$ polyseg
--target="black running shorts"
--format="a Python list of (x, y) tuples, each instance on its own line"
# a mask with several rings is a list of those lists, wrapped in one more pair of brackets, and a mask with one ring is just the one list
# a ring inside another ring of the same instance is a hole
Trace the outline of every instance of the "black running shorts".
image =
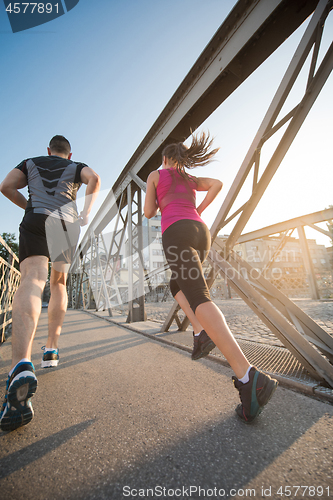
[(211, 301), (210, 293), (205, 280), (201, 264), (206, 258), (210, 248), (211, 240), (210, 232), (205, 224), (199, 221), (183, 219), (171, 224), (164, 232), (162, 236), (162, 242), (165, 255), (172, 273), (170, 284), (170, 288), (171, 292), (174, 297), (181, 289), (194, 312), (197, 306), (205, 302)]
[(60, 262), (71, 263), (76, 249), (80, 232), (80, 225), (79, 221), (71, 223), (43, 214), (34, 213), (33, 211), (28, 211), (24, 216), (19, 229), (19, 259), (20, 263), (29, 256), (43, 255), (49, 258), (51, 262)]

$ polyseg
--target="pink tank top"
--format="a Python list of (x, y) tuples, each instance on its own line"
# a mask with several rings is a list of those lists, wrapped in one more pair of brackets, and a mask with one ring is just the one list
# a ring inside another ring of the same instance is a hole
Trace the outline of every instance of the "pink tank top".
[(187, 219), (203, 222), (196, 209), (196, 185), (195, 181), (188, 181), (181, 176), (175, 169), (161, 169), (159, 172), (159, 180), (156, 191), (157, 199), (162, 214), (161, 223), (161, 229), (162, 233), (172, 224), (180, 220)]

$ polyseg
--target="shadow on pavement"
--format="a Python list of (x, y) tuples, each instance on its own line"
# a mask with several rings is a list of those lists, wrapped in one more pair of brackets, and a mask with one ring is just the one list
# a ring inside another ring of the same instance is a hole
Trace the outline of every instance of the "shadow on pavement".
[[(4, 458), (0, 459), (0, 480), (19, 470), (23, 467), (37, 460), (41, 459), (46, 455), (88, 428), (88, 427), (94, 423), (94, 419), (93, 419), (77, 424), (42, 439), (15, 452), (8, 455)], [(5, 433), (2, 435), (7, 435), (10, 433)]]

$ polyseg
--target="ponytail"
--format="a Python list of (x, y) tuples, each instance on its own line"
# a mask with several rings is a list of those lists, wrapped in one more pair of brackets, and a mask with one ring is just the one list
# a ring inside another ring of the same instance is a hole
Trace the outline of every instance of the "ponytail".
[(185, 168), (191, 169), (200, 166), (204, 166), (208, 164), (219, 150), (219, 148), (211, 149), (213, 142), (213, 138), (210, 138), (209, 132), (207, 136), (203, 131), (200, 136), (192, 134), (192, 141), (189, 147), (185, 146), (182, 142), (167, 145), (162, 152), (162, 159), (164, 156), (168, 159), (176, 163), (176, 169), (181, 176), (187, 179), (194, 179), (185, 172)]

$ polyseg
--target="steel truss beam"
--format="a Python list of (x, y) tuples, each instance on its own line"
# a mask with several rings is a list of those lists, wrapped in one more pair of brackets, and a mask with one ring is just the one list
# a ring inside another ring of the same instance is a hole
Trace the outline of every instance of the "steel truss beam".
[[(240, 235), (238, 239), (238, 243), (244, 243), (248, 241), (251, 241), (276, 234), (293, 229), (295, 229), (300, 226), (308, 226), (322, 232), (321, 228), (315, 226), (315, 224), (333, 219), (333, 208), (329, 208), (321, 211), (308, 214), (295, 218), (265, 227), (261, 229)], [(323, 232), (328, 236), (331, 236), (327, 230)]]
[(285, 245), (290, 239), (293, 233), (294, 229), (290, 229), (292, 230), (286, 231), (282, 234), (282, 237), (274, 253), (267, 264), (265, 266), (262, 271), (262, 274), (265, 274), (271, 267), (274, 263), (282, 251)]
[[(238, 215), (241, 214), (236, 223), (226, 243), (227, 250), (233, 248), (279, 166), (331, 72), (333, 67), (333, 43), (329, 48), (320, 66), (314, 75), (314, 70), (317, 60), (323, 25), (333, 3), (326, 0), (321, 0), (316, 9), (286, 72), (254, 140), (226, 197), (217, 217), (211, 228), (213, 240), (220, 230)], [(276, 123), (279, 114), (312, 48), (314, 47), (307, 87), (303, 98), (295, 108)], [(258, 169), (261, 150), (266, 141), (289, 121), (288, 126), (259, 181), (258, 179)], [(253, 167), (253, 188), (251, 196), (245, 204), (233, 214), (229, 215), (238, 195)]]
[[(124, 192), (121, 197), (118, 211), (110, 245), (108, 252), (102, 232), (99, 236), (103, 240), (104, 255), (108, 255), (106, 261), (103, 265), (101, 272), (105, 284), (106, 285), (100, 288), (98, 299), (99, 308), (108, 310), (110, 316), (112, 316), (112, 301), (117, 307), (119, 306), (124, 312), (123, 300), (120, 293), (117, 281), (117, 275), (119, 270), (120, 260), (120, 254), (124, 241), (128, 219), (128, 212), (124, 218), (122, 211), (126, 206)], [(122, 223), (122, 227), (119, 228), (119, 223)], [(108, 272), (110, 275), (109, 279), (107, 278)]]
[(228, 260), (224, 259), (220, 253), (220, 247), (217, 252), (215, 243), (208, 258), (215, 269), (221, 271), (227, 278), (230, 285), (237, 293), (261, 319), (302, 364), (315, 379), (324, 381), (333, 388), (333, 338), (282, 293), (248, 264), (232, 251), (229, 251)]
[[(225, 244), (227, 252), (232, 249), (236, 242), (241, 242), (241, 233), (269, 184), (319, 93), (333, 68), (333, 45), (329, 48), (318, 70), (314, 74), (324, 22), (332, 6), (332, 1), (321, 0), (316, 9), (286, 72), (271, 104), (250, 148), (211, 228), (212, 241), (214, 241), (219, 231), (240, 214), (239, 218)], [(299, 74), (310, 51), (314, 45), (314, 48), (305, 95), (298, 105), (275, 125), (275, 123), (282, 108)], [(272, 156), (259, 181), (258, 179), (260, 152), (265, 142), (288, 121), (290, 122), (278, 146)], [(237, 197), (249, 174), (253, 168), (253, 189), (249, 200), (231, 215), (228, 215), (236, 201)], [(175, 304), (164, 325), (170, 325), (179, 308)], [(209, 280), (210, 286), (214, 281), (213, 272)], [(308, 271), (311, 274), (310, 267)]]

